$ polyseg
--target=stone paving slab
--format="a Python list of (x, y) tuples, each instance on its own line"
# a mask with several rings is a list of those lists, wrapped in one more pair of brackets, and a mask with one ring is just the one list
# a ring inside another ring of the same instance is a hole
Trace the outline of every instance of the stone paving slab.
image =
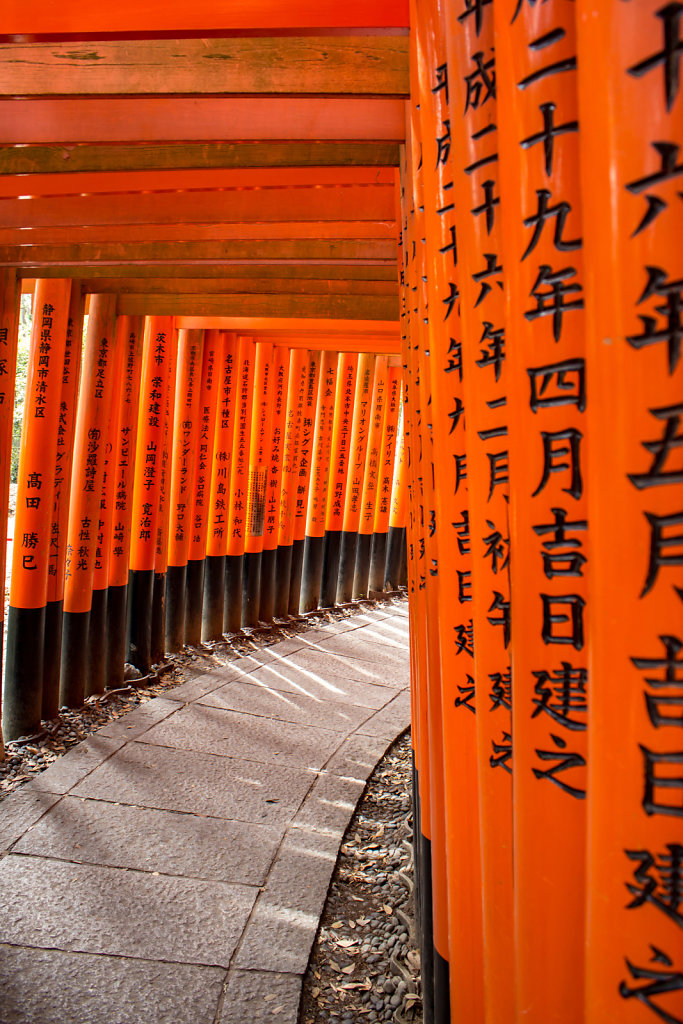
[(156, 724), (168, 718), (179, 710), (180, 702), (164, 697), (159, 697), (138, 707), (121, 718), (99, 729), (97, 733), (98, 737), (121, 738), (128, 740), (136, 739)]
[(233, 970), (230, 975), (221, 1013), (218, 1024), (297, 1024), (302, 982), (301, 975), (262, 971)]
[(330, 623), (222, 666), (199, 655), (192, 664), (192, 678), (99, 731), (0, 804), (0, 960), (0, 1024), (286, 1024), (297, 1024), (302, 981), (341, 841), (369, 774), (388, 746), (409, 724), (407, 616), (399, 604)]
[(0, 942), (38, 947), (228, 967), (259, 890), (253, 887), (172, 877), (99, 866), (78, 865), (55, 860), (9, 854), (2, 862), (2, 884), (0, 888)]
[(0, 805), (0, 854), (8, 849), (30, 828), (46, 814), (53, 805), (59, 801), (59, 795), (28, 790), (24, 787), (12, 794), (12, 799), (6, 798)]
[(143, 1024), (213, 1024), (225, 974), (223, 969), (61, 951), (0, 945), (0, 1024)]
[(266, 763), (301, 768), (320, 769), (331, 754), (339, 747), (348, 729), (340, 732), (230, 711), (211, 706), (195, 703), (185, 707), (169, 720), (149, 730), (144, 737), (145, 743), (199, 751)]
[(356, 728), (371, 715), (371, 709), (351, 706), (304, 694), (288, 693), (251, 682), (232, 682), (199, 699), (197, 703), (227, 710), (237, 711), (297, 724), (305, 724), (323, 727), (329, 730), (349, 732)]
[(316, 778), (313, 772), (263, 764), (256, 762), (134, 742), (125, 747), (74, 790), (74, 795), (110, 801), (114, 794), (119, 802), (165, 810), (174, 810), (242, 821), (273, 825), (289, 821)]
[(374, 683), (369, 684), (327, 671), (325, 678), (320, 675), (320, 666), (315, 664), (315, 673), (307, 671), (301, 664), (282, 663), (276, 667), (266, 666), (252, 673), (249, 679), (250, 683), (286, 693), (297, 693), (321, 700), (378, 709), (390, 700), (393, 695), (388, 687)]
[(181, 813), (71, 797), (65, 797), (43, 817), (14, 847), (14, 852), (54, 858), (75, 862), (128, 868), (198, 879), (234, 882), (255, 886), (263, 884), (283, 837), (283, 829)]
[(293, 828), (287, 834), (271, 870), (265, 889), (260, 893), (253, 913), (246, 928), (235, 962), (236, 967), (304, 974), (306, 968), (336, 861), (339, 843), (336, 836), (318, 832), (312, 829)]
[(46, 770), (35, 777), (23, 787), (24, 790), (46, 792), (57, 794), (65, 794), (106, 761), (124, 745), (126, 739), (100, 737), (98, 733), (69, 750)]

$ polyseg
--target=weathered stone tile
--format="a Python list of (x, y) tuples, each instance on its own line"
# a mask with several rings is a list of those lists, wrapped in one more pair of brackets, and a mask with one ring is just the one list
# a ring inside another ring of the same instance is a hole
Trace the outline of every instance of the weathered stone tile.
[(409, 727), (411, 721), (410, 692), (407, 688), (392, 701), (361, 725), (357, 731), (358, 735), (376, 736), (392, 740)]
[(97, 735), (101, 737), (122, 738), (127, 741), (136, 738), (145, 732), (153, 725), (167, 718), (179, 710), (181, 705), (178, 701), (164, 697), (157, 697), (134, 709), (118, 719), (99, 729)]
[(227, 967), (253, 905), (257, 889), (240, 885), (192, 880), (98, 866), (87, 866), (12, 854), (0, 860), (0, 942), (149, 959), (159, 959)]
[(144, 737), (145, 743), (176, 747), (273, 764), (319, 769), (343, 741), (343, 733), (224, 710), (196, 703), (186, 707), (167, 721), (149, 730)]
[(342, 836), (364, 789), (364, 783), (360, 780), (329, 774), (322, 774), (317, 779), (301, 809), (293, 820), (293, 825), (299, 827), (311, 827), (327, 833)]
[(261, 970), (248, 971), (234, 970), (230, 972), (226, 995), (219, 1020), (220, 1024), (297, 1024), (302, 982), (301, 976)]
[(36, 949), (5, 945), (0, 947), (0, 1024), (87, 1024), (187, 1024), (212, 1024), (226, 972), (220, 968), (130, 959), (46, 949)]
[(50, 809), (60, 799), (59, 795), (28, 790), (24, 787), (7, 795), (0, 804), (0, 852), (5, 851), (14, 843)]
[(320, 665), (297, 665), (284, 662), (276, 666), (266, 666), (251, 675), (250, 683), (282, 692), (306, 695), (318, 699), (377, 710), (391, 699), (393, 692), (389, 687), (373, 683), (364, 682), (328, 671), (323, 675)]
[(250, 919), (235, 960), (238, 967), (304, 974), (335, 865), (343, 829), (322, 829), (311, 825), (289, 829)]
[(216, 817), (274, 825), (289, 821), (313, 783), (316, 775), (312, 772), (243, 761), (237, 759), (140, 743), (131, 743), (76, 788), (73, 795), (111, 801), (114, 795), (119, 802), (160, 809), (184, 811)]
[(40, 773), (23, 787), (27, 791), (36, 791), (63, 794), (70, 790), (110, 757), (124, 745), (125, 739), (102, 737), (97, 733), (69, 750), (46, 770)]
[(65, 798), (32, 829), (15, 848), (15, 852), (73, 861), (77, 863), (106, 865), (194, 878), (259, 885), (264, 882), (283, 836), (283, 829), (201, 816), (70, 797)]
[(288, 693), (251, 682), (231, 682), (199, 700), (199, 704), (295, 723), (315, 726), (341, 732), (351, 732), (371, 715), (371, 710), (302, 694)]
[(377, 763), (385, 753), (392, 740), (376, 735), (363, 735), (355, 733), (346, 740), (325, 766), (325, 770), (336, 775), (349, 777), (366, 782)]

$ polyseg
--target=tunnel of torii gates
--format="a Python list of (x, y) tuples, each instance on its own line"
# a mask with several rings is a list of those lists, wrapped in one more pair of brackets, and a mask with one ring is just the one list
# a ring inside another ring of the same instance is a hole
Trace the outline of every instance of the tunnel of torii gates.
[(65, 706), (120, 683), (127, 658), (144, 672), (166, 652), (248, 626), (398, 586), (405, 570), (410, 602), (417, 902), (426, 1021), (472, 1024), (680, 1024), (683, 1020), (683, 169), (682, 3), (661, 0), (263, 0), (82, 4), (80, 0), (4, 0), (0, 14), (0, 409), (3, 530), (7, 512), (19, 292), (33, 292), (33, 324), (19, 474), (4, 675), (4, 738), (29, 734)]

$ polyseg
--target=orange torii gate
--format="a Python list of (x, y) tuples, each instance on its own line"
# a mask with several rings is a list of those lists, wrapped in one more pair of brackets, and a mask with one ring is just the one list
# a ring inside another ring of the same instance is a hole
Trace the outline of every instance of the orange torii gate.
[(3, 697), (4, 739), (13, 740), (121, 678), (125, 657), (145, 671), (166, 651), (407, 583), (410, 601), (417, 913), (426, 1024), (683, 1024), (683, 391), (683, 271), (680, 265), (683, 6), (663, 0), (324, 0), (134, 3), (84, 9), (80, 1), (5, 0), (0, 15), (0, 536), (4, 542), (20, 291), (33, 293), (33, 323), (18, 485)]

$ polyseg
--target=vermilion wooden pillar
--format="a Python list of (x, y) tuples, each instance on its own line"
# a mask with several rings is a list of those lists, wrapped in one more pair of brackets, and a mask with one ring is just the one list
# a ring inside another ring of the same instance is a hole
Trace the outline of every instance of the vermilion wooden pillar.
[(58, 715), (63, 614), (64, 581), (71, 481), (73, 465), (73, 449), (82, 349), (84, 306), (84, 297), (80, 288), (72, 281), (63, 365), (54, 485), (52, 520), (50, 528), (50, 552), (48, 574), (48, 587), (45, 620), (45, 651), (49, 655), (44, 659), (43, 676), (42, 717), (48, 721)]
[(72, 706), (80, 705), (87, 692), (88, 676), (90, 619), (106, 449), (114, 386), (114, 340), (116, 295), (91, 295), (90, 308), (76, 421), (70, 498), (64, 597), (64, 612), (60, 678), (60, 703)]
[[(385, 590), (397, 590), (400, 580), (401, 562), (405, 560), (407, 502), (407, 478), (408, 468), (405, 438), (405, 414), (401, 408), (396, 445), (396, 457), (392, 489), (386, 551), (386, 560), (383, 584)], [(403, 404), (405, 386), (403, 384), (401, 398)]]
[(281, 497), (283, 485), (283, 470), (288, 408), (287, 404), (290, 363), (290, 350), (284, 346), (276, 345), (274, 349), (273, 380), (274, 400), (270, 447), (267, 453), (268, 472), (261, 572), (260, 619), (265, 622), (271, 622), (275, 614), (275, 603), (278, 584), (276, 569)]
[(355, 353), (340, 353), (338, 370), (334, 425), (331, 448), (331, 462), (325, 521), (325, 536), (323, 550), (320, 601), (321, 608), (333, 606), (336, 601), (343, 519), (351, 456), (350, 445), (353, 420), (354, 399), (359, 356)]
[(165, 643), (166, 623), (166, 576), (168, 567), (171, 475), (172, 458), (173, 417), (175, 404), (177, 347), (177, 334), (174, 329), (171, 339), (169, 372), (162, 407), (164, 411), (162, 452), (159, 479), (159, 499), (156, 526), (156, 536), (152, 611), (151, 658), (153, 664), (163, 661), (166, 649)]
[(178, 651), (184, 643), (187, 599), (187, 563), (191, 541), (194, 474), (198, 453), (200, 417), (199, 408), (204, 332), (197, 330), (180, 330), (178, 336), (178, 350), (176, 370), (175, 405), (172, 424), (172, 441), (170, 445), (170, 476), (168, 563), (165, 585), (166, 614), (165, 625), (165, 647), (168, 652)]
[(258, 626), (261, 598), (261, 569), (266, 507), (266, 502), (275, 388), (274, 383), (273, 344), (268, 342), (257, 342), (256, 347), (255, 374), (253, 406), (251, 411), (252, 425), (250, 444), (244, 566), (244, 583), (242, 607), (242, 625)]
[(114, 520), (115, 466), (120, 399), (124, 391), (124, 346), (120, 340), (119, 324), (115, 322), (111, 358), (111, 375), (110, 380), (111, 396), (103, 439), (104, 458), (103, 463), (98, 518), (93, 558), (92, 597), (88, 630), (88, 657), (86, 687), (86, 697), (103, 692), (107, 684), (107, 656), (103, 656), (103, 637), (105, 646), (109, 643), (108, 631), (109, 561)]
[(311, 478), (306, 519), (306, 530), (301, 583), (300, 610), (304, 612), (313, 611), (318, 607), (320, 596), (328, 486), (330, 471), (330, 456), (335, 414), (336, 383), (338, 367), (338, 354), (331, 351), (324, 351), (321, 361), (313, 447)]
[[(18, 326), (21, 286), (14, 269), (3, 269), (0, 273), (0, 366), (4, 371), (0, 376), (0, 585), (4, 609), (9, 494), (15, 377), (18, 337)], [(0, 729), (0, 761), (4, 760), (4, 746), (2, 729)], [(0, 637), (4, 635), (4, 616)], [(2, 672), (0, 663), (0, 685), (2, 682)]]
[[(507, 311), (506, 329), (512, 570), (511, 660), (513, 684), (512, 707), (515, 767), (513, 776), (516, 981), (516, 1013), (531, 1024), (574, 1024), (582, 1020), (584, 1007), (586, 742), (590, 693), (588, 672), (586, 448), (585, 325), (576, 64), (575, 5), (567, 2), (530, 6), (504, 0), (495, 8), (500, 200)], [(505, 617), (502, 600), (491, 611), (492, 619)]]
[(374, 525), (382, 446), (383, 431), (387, 398), (387, 356), (378, 356), (376, 360), (373, 387), (372, 405), (370, 412), (367, 447), (360, 504), (360, 511), (356, 552), (356, 563), (354, 569), (353, 599), (367, 598), (372, 537)]
[(114, 517), (110, 543), (109, 572), (109, 585), (107, 603), (107, 686), (115, 688), (122, 682), (126, 658), (128, 591), (132, 516), (132, 505), (138, 423), (143, 333), (143, 319), (139, 317), (119, 316), (116, 327), (116, 342), (123, 350), (122, 392), (119, 396), (117, 421), (112, 454), (114, 479)]
[(370, 565), (368, 585), (370, 591), (379, 591), (383, 589), (384, 583), (392, 488), (395, 466), (395, 451), (401, 396), (401, 364), (400, 357), (392, 357), (388, 362), (386, 406), (378, 467), (378, 478), (370, 557)]
[(216, 418), (219, 395), (221, 359), (223, 352), (223, 336), (218, 330), (206, 330), (204, 336), (199, 403), (199, 435), (193, 474), (191, 533), (187, 567), (187, 602), (185, 622), (185, 643), (195, 645), (201, 643), (202, 635), (203, 601), (211, 481), (216, 429)]
[(449, 159), (458, 247), (461, 334), (460, 369), (463, 385), (462, 394), (450, 396), (450, 432), (466, 443), (468, 490), (468, 528), (471, 553), (471, 606), (474, 646), (472, 710), (476, 709), (483, 895), (483, 960), (485, 984), (485, 1018), (488, 1024), (511, 1024), (514, 1018), (513, 895), (512, 787), (513, 753), (510, 656), (510, 548), (506, 322), (503, 277), (503, 246), (498, 157), (493, 4), (466, 16), (452, 4), (442, 4), (448, 60)]
[[(429, 660), (426, 589), (427, 572), (426, 523), (423, 485), (426, 462), (419, 388), (419, 350), (421, 322), (424, 316), (424, 275), (421, 257), (423, 235), (418, 228), (418, 216), (421, 199), (415, 200), (413, 184), (413, 135), (409, 131), (401, 168), (402, 238), (400, 249), (404, 256), (403, 271), (407, 300), (404, 316), (405, 332), (402, 340), (405, 390), (406, 440), (409, 456), (408, 488), (410, 512), (408, 558), (408, 578), (410, 605), (412, 733), (415, 759), (414, 802), (416, 829), (414, 844), (416, 867), (416, 900), (419, 926), (424, 1017), (428, 1024), (434, 1020), (434, 938), (431, 847), (432, 841), (432, 801), (429, 760), (430, 753), (428, 708)], [(407, 123), (418, 115), (412, 108)]]
[(249, 461), (255, 369), (255, 351), (253, 338), (241, 336), (239, 342), (236, 382), (237, 390), (229, 496), (229, 505), (223, 628), (226, 633), (238, 632), (241, 628), (242, 618), (243, 566), (248, 491)]
[(350, 457), (343, 518), (336, 600), (342, 604), (352, 601), (362, 495), (372, 401), (374, 374), (376, 357), (366, 353), (360, 355), (353, 412), (353, 421), (350, 445)]
[(131, 571), (129, 660), (145, 673), (152, 665), (152, 617), (157, 533), (168, 387), (172, 364), (173, 336), (173, 322), (171, 317), (148, 317), (145, 321), (135, 473), (134, 478), (131, 552), (130, 565)]
[(307, 382), (309, 353), (305, 350), (295, 349), (290, 352), (290, 367), (283, 455), (282, 482), (278, 528), (278, 547), (276, 559), (276, 571), (277, 587), (275, 599), (275, 615), (283, 619), (288, 613), (289, 603), (296, 492), (298, 479), (299, 449)]
[(321, 363), (321, 352), (309, 351), (306, 385), (298, 446), (298, 465), (296, 475), (294, 511), (294, 522), (288, 612), (295, 616), (299, 614), (306, 524), (312, 464), (313, 443), (319, 379)]
[[(683, 95), (681, 89), (681, 5), (644, 1), (630, 4), (580, 1), (577, 5), (579, 98), (585, 249), (587, 435), (588, 445), (587, 477), (590, 548), (574, 543), (564, 556), (589, 555), (590, 679), (588, 745), (588, 894), (585, 1014), (587, 1024), (613, 1020), (625, 1024), (674, 1024), (683, 1020), (683, 424), (681, 191), (683, 180), (679, 149), (683, 138)], [(574, 409), (584, 384), (580, 366), (564, 375), (563, 397)], [(573, 719), (582, 716), (580, 679), (571, 690)], [(566, 541), (586, 537), (567, 526)]]
[(17, 505), (8, 622), (8, 641), (4, 690), (4, 735), (8, 740), (36, 730), (41, 720), (44, 650), (45, 610), (47, 602), (51, 526), (61, 389), (71, 283), (67, 280), (40, 280), (36, 287), (18, 475)]
[(222, 342), (221, 355), (219, 366), (220, 386), (216, 421), (210, 493), (209, 513), (202, 621), (202, 640), (219, 640), (223, 631), (224, 607), (225, 565), (228, 541), (228, 517), (231, 469), (233, 456), (234, 421), (237, 404), (237, 364), (238, 346), (234, 335), (221, 331)]

